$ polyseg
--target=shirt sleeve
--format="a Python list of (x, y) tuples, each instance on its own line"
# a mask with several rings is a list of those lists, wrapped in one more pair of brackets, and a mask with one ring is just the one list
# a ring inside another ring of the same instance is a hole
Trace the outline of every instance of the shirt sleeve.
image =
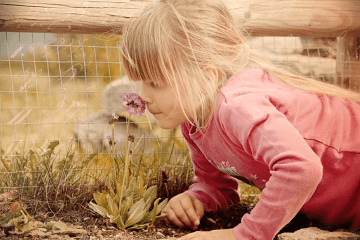
[(218, 208), (225, 209), (232, 203), (240, 201), (239, 194), (237, 193), (238, 181), (234, 178), (220, 171), (209, 162), (189, 136), (189, 129), (185, 125), (186, 123), (180, 126), (184, 137), (187, 142), (189, 148), (194, 169), (194, 174), (193, 183), (185, 193), (191, 194), (204, 204), (205, 211), (211, 211), (215, 212), (220, 209)]
[(273, 239), (278, 232), (291, 220), (312, 195), (322, 178), (322, 165), (319, 158), (312, 150), (298, 131), (288, 120), (284, 114), (277, 110), (270, 100), (261, 94), (252, 93), (235, 97), (230, 100), (223, 103), (219, 111), (219, 120), (222, 127), (231, 140), (240, 146), (257, 161), (264, 162), (268, 166), (271, 176), (260, 196), (258, 202), (250, 214), (245, 214), (242, 219), (240, 224), (234, 228), (234, 233), (237, 239), (241, 240), (250, 239), (258, 239), (267, 240)]

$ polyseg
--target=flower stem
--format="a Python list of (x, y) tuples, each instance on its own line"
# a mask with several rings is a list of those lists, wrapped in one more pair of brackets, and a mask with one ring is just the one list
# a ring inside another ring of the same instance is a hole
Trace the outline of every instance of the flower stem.
[(116, 168), (115, 151), (115, 131), (114, 127), (115, 123), (113, 123), (112, 125), (111, 123), (112, 129), (112, 136), (111, 149), (112, 153), (111, 154), (111, 158), (113, 159), (113, 163), (114, 165), (113, 167), (114, 181), (115, 179), (114, 183), (116, 183)]
[(129, 157), (130, 143), (127, 139), (129, 135), (129, 130), (131, 114), (129, 114), (129, 116), (127, 120), (127, 124), (126, 137), (126, 147), (125, 164), (124, 173), (125, 178), (125, 182), (126, 186), (128, 185), (128, 181), (129, 175), (128, 177), (129, 167)]
[(125, 161), (125, 165), (123, 173), (123, 179), (121, 189), (119, 204), (119, 208), (123, 207), (122, 206), (121, 204), (122, 202), (123, 195), (123, 191), (124, 187), (126, 189), (128, 184), (127, 181), (128, 177), (129, 159), (129, 149), (130, 145), (128, 140), (127, 139), (129, 134), (129, 130), (130, 120), (131, 114), (130, 113), (128, 118), (127, 119), (126, 141), (126, 146)]

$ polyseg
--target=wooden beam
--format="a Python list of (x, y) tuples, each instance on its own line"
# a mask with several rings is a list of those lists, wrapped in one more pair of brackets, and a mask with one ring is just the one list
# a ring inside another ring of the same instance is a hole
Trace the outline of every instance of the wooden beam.
[(360, 1), (356, 0), (264, 0), (233, 0), (233, 2), (228, 1), (235, 14), (238, 18), (240, 24), (253, 35), (258, 36), (303, 36), (326, 37), (336, 37), (344, 34), (348, 32), (360, 31)]
[[(61, 0), (0, 0), (0, 31), (19, 32), (73, 33), (85, 33), (92, 34), (115, 33), (121, 34), (122, 27), (131, 17), (135, 16), (146, 6), (156, 0), (75, 0), (71, 1)], [(243, 28), (254, 36), (300, 36), (333, 37), (338, 36), (346, 32), (360, 32), (360, 1), (356, 0), (233, 0), (225, 0), (235, 16), (237, 21)]]

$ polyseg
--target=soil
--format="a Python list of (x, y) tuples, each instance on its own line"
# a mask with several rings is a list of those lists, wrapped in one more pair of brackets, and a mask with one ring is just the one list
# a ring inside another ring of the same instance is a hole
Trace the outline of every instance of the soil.
[[(172, 225), (168, 225), (162, 222), (159, 222), (152, 225), (145, 229), (137, 230), (125, 230), (125, 231), (117, 229), (115, 225), (111, 223), (108, 218), (104, 218), (93, 212), (89, 209), (84, 207), (83, 209), (59, 212), (55, 215), (48, 213), (38, 211), (38, 213), (32, 216), (37, 220), (45, 223), (53, 220), (56, 221), (60, 220), (72, 226), (86, 230), (86, 234), (71, 234), (58, 236), (58, 239), (85, 239), (94, 240), (98, 239), (105, 240), (113, 239), (124, 240), (146, 239), (150, 240), (159, 239), (175, 239), (191, 232), (191, 230), (178, 228)], [(210, 212), (205, 214), (201, 221), (198, 230), (207, 231), (224, 228), (232, 228), (239, 224), (243, 215), (251, 210), (249, 207), (243, 204), (239, 204), (230, 206), (228, 210), (215, 213)], [(280, 232), (293, 232), (299, 229), (314, 226), (327, 230), (336, 230), (328, 226), (322, 225), (310, 220), (305, 215), (299, 214)], [(6, 240), (29, 239), (43, 239), (42, 237), (34, 236), (20, 236), (9, 234), (9, 229), (3, 229), (5, 234), (0, 234), (0, 238)]]

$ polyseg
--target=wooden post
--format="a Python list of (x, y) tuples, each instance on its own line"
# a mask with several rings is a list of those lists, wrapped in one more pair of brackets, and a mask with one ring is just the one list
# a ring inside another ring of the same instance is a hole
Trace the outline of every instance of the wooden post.
[(337, 75), (336, 80), (336, 84), (343, 87), (358, 91), (360, 90), (360, 64), (359, 60), (360, 44), (360, 33), (350, 34), (349, 36), (339, 37), (337, 39), (337, 48), (336, 69)]

